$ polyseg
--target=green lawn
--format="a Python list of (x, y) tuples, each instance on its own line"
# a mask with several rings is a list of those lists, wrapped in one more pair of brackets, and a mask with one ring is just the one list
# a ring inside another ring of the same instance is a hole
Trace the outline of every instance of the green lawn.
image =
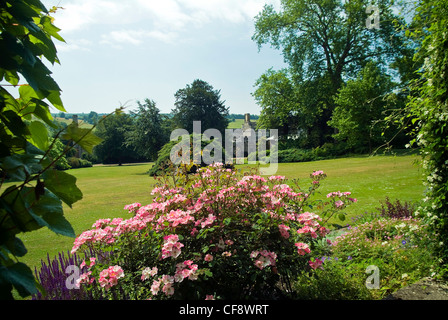
[[(230, 129), (241, 129), (241, 128), (244, 123), (244, 119), (235, 119), (235, 121), (230, 122), (227, 128)], [(257, 120), (251, 119), (250, 121), (256, 124), (257, 122)]]
[[(405, 201), (417, 201), (421, 199), (424, 189), (420, 167), (414, 164), (418, 156), (378, 156), (369, 158), (363, 156), (303, 163), (296, 163), (280, 164), (277, 174), (286, 176), (290, 178), (303, 178), (302, 186), (309, 182), (309, 174), (314, 170), (322, 170), (329, 176), (322, 184), (322, 198), (330, 191), (351, 191), (353, 196), (359, 200), (346, 211), (350, 217), (361, 213), (374, 211), (379, 205), (379, 201), (388, 196), (393, 200), (398, 199)], [(127, 204), (135, 202), (146, 204), (151, 201), (150, 192), (154, 184), (154, 179), (145, 174), (152, 164), (147, 163), (121, 166), (111, 165), (71, 170), (68, 172), (78, 178), (77, 184), (82, 191), (84, 196), (82, 200), (74, 204), (72, 209), (66, 207), (64, 211), (66, 217), (71, 223), (77, 234), (89, 228), (97, 219), (119, 217), (127, 218), (131, 216), (122, 208)], [(70, 250), (74, 239), (56, 235), (45, 228), (34, 232), (18, 235), (24, 242), (28, 250), (27, 255), (21, 259), (31, 267), (40, 266), (40, 259), (45, 259), (48, 252), (52, 258), (60, 251)]]

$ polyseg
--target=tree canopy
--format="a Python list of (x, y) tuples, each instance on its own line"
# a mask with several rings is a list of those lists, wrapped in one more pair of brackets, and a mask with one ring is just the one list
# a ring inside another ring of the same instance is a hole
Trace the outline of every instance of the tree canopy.
[[(410, 52), (404, 40), (404, 32), (398, 28), (404, 23), (403, 18), (393, 12), (393, 1), (381, 0), (373, 3), (378, 7), (381, 20), (379, 29), (370, 29), (366, 27), (367, 14), (366, 9), (371, 2), (366, 0), (343, 1), (339, 0), (281, 0), (281, 10), (276, 11), (272, 5), (266, 5), (255, 19), (255, 32), (252, 38), (260, 47), (268, 44), (281, 51), (288, 68), (280, 71), (269, 70), (258, 79), (254, 95), (262, 110), (259, 122), (261, 126), (272, 125), (277, 120), (275, 128), (292, 133), (298, 129), (306, 132), (308, 147), (316, 147), (332, 140), (334, 129), (328, 123), (336, 106), (335, 96), (347, 80), (356, 78), (359, 72), (370, 62), (374, 62), (384, 73), (392, 73), (392, 64), (403, 55)], [(396, 67), (404, 65), (395, 63)], [(280, 109), (275, 106), (285, 106)]]
[(167, 121), (167, 117), (160, 114), (160, 110), (156, 107), (156, 103), (152, 100), (146, 98), (143, 103), (138, 100), (138, 108), (130, 113), (133, 120), (133, 123), (129, 131), (125, 135), (125, 145), (132, 147), (139, 156), (152, 161), (156, 160), (158, 152), (169, 139), (169, 129), (166, 122)]
[(204, 81), (197, 79), (183, 89), (179, 89), (175, 94), (175, 107), (172, 111), (173, 115), (172, 119), (175, 127), (185, 129), (192, 134), (193, 130), (193, 121), (201, 121), (201, 130), (204, 131), (207, 129), (212, 128), (219, 130), (223, 135), (228, 125), (229, 121), (227, 117), (229, 113), (228, 109), (221, 100), (220, 90), (215, 90), (211, 85)]

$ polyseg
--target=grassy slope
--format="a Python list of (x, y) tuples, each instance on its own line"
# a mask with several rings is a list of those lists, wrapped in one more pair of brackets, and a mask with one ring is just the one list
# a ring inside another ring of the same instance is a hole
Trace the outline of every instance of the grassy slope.
[[(241, 128), (244, 123), (244, 119), (235, 119), (235, 121), (230, 122), (227, 128), (230, 129), (241, 129)], [(256, 124), (257, 122), (257, 120), (251, 119), (251, 123), (252, 122)]]
[[(309, 174), (314, 170), (324, 170), (329, 177), (322, 183), (322, 198), (330, 191), (351, 191), (354, 197), (358, 198), (358, 203), (351, 206), (347, 211), (350, 216), (373, 211), (379, 206), (379, 200), (383, 200), (387, 196), (393, 199), (416, 201), (421, 200), (424, 189), (419, 167), (412, 163), (418, 158), (414, 156), (378, 156), (373, 158), (357, 157), (302, 163), (280, 164), (277, 174), (293, 178), (303, 179), (301, 186), (307, 187)], [(84, 199), (74, 204), (73, 209), (65, 208), (65, 215), (75, 229), (76, 235), (89, 228), (97, 219), (119, 217), (127, 218), (131, 216), (122, 208), (127, 204), (135, 202), (146, 204), (151, 201), (150, 193), (155, 180), (144, 173), (151, 167), (151, 164), (136, 164), (138, 165), (108, 166), (100, 166), (72, 170), (68, 171), (79, 179), (77, 184), (84, 194)], [(19, 236), (24, 242), (29, 252), (22, 260), (33, 268), (40, 265), (40, 260), (45, 258), (48, 252), (52, 258), (57, 252), (70, 250), (74, 239), (56, 235), (45, 228), (37, 231)]]

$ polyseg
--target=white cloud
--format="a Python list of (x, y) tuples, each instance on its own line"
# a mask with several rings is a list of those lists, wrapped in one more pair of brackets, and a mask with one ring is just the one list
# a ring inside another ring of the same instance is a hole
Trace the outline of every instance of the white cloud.
[(107, 34), (103, 34), (102, 37), (101, 43), (106, 44), (114, 45), (119, 44), (124, 44), (139, 45), (143, 43), (149, 39), (153, 39), (161, 41), (165, 43), (173, 43), (176, 39), (176, 34), (172, 32), (164, 32), (156, 30), (152, 31), (142, 30), (116, 30), (118, 31), (113, 31)]
[(146, 38), (150, 38), (172, 44), (176, 38), (182, 38), (182, 33), (186, 30), (204, 28), (216, 21), (234, 24), (246, 23), (252, 25), (254, 16), (261, 11), (266, 2), (273, 3), (278, 6), (279, 0), (125, 0), (42, 0), (47, 7), (57, 6), (64, 7), (55, 14), (55, 25), (62, 29), (61, 35), (70, 34), (84, 30), (90, 31), (99, 26), (110, 28), (109, 33), (101, 35), (102, 43), (109, 43), (113, 41), (138, 45)]
[(91, 51), (90, 46), (91, 48), (92, 42), (92, 41), (85, 39), (79, 39), (67, 41), (66, 43), (61, 42), (57, 42), (55, 45), (58, 52), (82, 51)]
[(194, 22), (188, 12), (185, 12), (177, 0), (165, 0), (161, 1), (145, 0), (136, 0), (136, 5), (143, 11), (141, 12), (146, 12), (148, 20), (152, 20), (154, 25), (159, 28), (169, 28), (173, 30), (179, 30), (189, 23)]
[(129, 1), (101, 0), (97, 0), (93, 1), (89, 0), (79, 0), (73, 1), (61, 0), (56, 3), (52, 0), (47, 0), (43, 3), (48, 7), (54, 6), (63, 7), (57, 11), (55, 15), (55, 25), (63, 30), (61, 32), (68, 33), (88, 28), (94, 25), (112, 25), (118, 23), (132, 23), (132, 18), (125, 12), (129, 12)]

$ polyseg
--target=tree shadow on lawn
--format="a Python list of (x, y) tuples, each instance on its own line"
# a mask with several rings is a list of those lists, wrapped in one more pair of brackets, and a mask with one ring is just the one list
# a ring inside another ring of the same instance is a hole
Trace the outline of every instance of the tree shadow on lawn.
[(140, 162), (138, 163), (128, 163), (116, 164), (118, 163), (112, 164), (94, 164), (94, 166), (103, 167), (124, 167), (141, 166), (148, 165), (154, 163), (152, 162)]

